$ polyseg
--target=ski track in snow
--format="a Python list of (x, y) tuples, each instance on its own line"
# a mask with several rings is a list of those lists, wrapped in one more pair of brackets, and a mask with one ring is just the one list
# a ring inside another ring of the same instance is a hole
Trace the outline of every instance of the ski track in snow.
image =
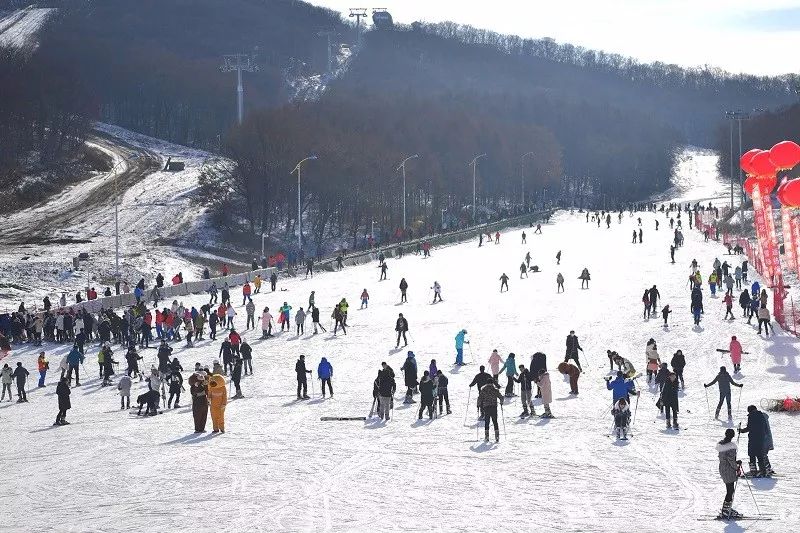
[(55, 10), (51, 8), (36, 8), (30, 6), (25, 8), (8, 13), (0, 19), (0, 46), (5, 47), (21, 48), (30, 44), (34, 44), (35, 34), (50, 15)]
[[(800, 526), (796, 481), (800, 474), (794, 451), (800, 418), (778, 413), (769, 415), (776, 448), (769, 457), (782, 479), (751, 481), (761, 512), (779, 514), (781, 522), (741, 522), (742, 527), (695, 519), (718, 511), (724, 494), (715, 447), (728, 423), (709, 419), (703, 387), (729, 359), (715, 352), (735, 333), (744, 345), (742, 400), (735, 422), (744, 421), (747, 404), (798, 393), (798, 340), (781, 332), (764, 340), (743, 320), (723, 321), (724, 304), (704, 291), (706, 313), (699, 329), (693, 329), (685, 280), (693, 257), (704, 271), (725, 249), (686, 229), (686, 245), (676, 253), (677, 265), (669, 264), (669, 230), (653, 231), (655, 214), (643, 214), (645, 244), (629, 243), (637, 215), (607, 229), (585, 223), (584, 215), (563, 213), (520, 246), (520, 230), (504, 232), (500, 245), (469, 243), (434, 249), (429, 260), (411, 255), (389, 261), (389, 279), (380, 283), (374, 264), (278, 282), (285, 291), (255, 295), (256, 307), (276, 309), (286, 300), (297, 310), (314, 290), (327, 328), (332, 305), (345, 295), (350, 303), (348, 336), (311, 335), (310, 319), (302, 339), (286, 332), (266, 342), (247, 332), (253, 346), (255, 376), (242, 379), (245, 398), (228, 403), (225, 435), (194, 435), (189, 406), (144, 420), (120, 411), (116, 390), (98, 387), (95, 346), (87, 352), (85, 385), (72, 391), (71, 427), (50, 427), (57, 410), (54, 386), (30, 392), (30, 404), (0, 403), (4, 438), (0, 450), (8, 465), (0, 496), (6, 503), (4, 530), (79, 531), (167, 530), (276, 531), (475, 531), (544, 529), (550, 531), (791, 531)], [(536, 349), (548, 354), (556, 418), (521, 420), (519, 398), (506, 402), (499, 446), (476, 441), (474, 392), (467, 389), (478, 365), (454, 367), (454, 335), (462, 326), (470, 331), (465, 360), (485, 364), (493, 348), (527, 366)], [(609, 437), (611, 396), (602, 379), (608, 370), (605, 349), (615, 349), (643, 371), (645, 343), (653, 336), (665, 361), (679, 348), (687, 355), (686, 390), (680, 397), (680, 432), (668, 432), (654, 405), (658, 393), (643, 380), (633, 436), (626, 444)], [(404, 350), (394, 351), (394, 319), (402, 311), (410, 321), (410, 344), (422, 372), (433, 356), (448, 378), (452, 415), (418, 422), (416, 408), (402, 405)], [(396, 369), (398, 390), (391, 422), (321, 422), (320, 416), (365, 416), (369, 411), (373, 381), (382, 360)], [(312, 401), (295, 402), (294, 362), (304, 352), (314, 373), (321, 356), (328, 357), (334, 368), (335, 399), (320, 400), (318, 381)], [(574, 328), (584, 348), (579, 397), (568, 396), (568, 385), (555, 369), (564, 351), (564, 337)], [(641, 291), (654, 284), (674, 310), (668, 330), (659, 319), (641, 319)], [(219, 342), (200, 341), (193, 349), (177, 344), (175, 354), (186, 368), (218, 358)], [(515, 280), (517, 266), (528, 249), (543, 272)], [(757, 514), (746, 485), (739, 483), (735, 507), (748, 516)], [(23, 361), (28, 369), (35, 370), (36, 349), (19, 349), (4, 362)], [(442, 283), (444, 302), (429, 306), (433, 280)], [(592, 274), (591, 289), (581, 291), (577, 276), (585, 265)], [(400, 277), (409, 280), (409, 303), (398, 307)], [(67, 348), (46, 346), (53, 369)], [(370, 308), (358, 310), (358, 296), (365, 286), (371, 294)], [(554, 278), (559, 270), (566, 278), (566, 293), (556, 295)], [(511, 275), (509, 293), (498, 293), (501, 272)], [(240, 326), (245, 317), (236, 287), (232, 292)], [(145, 369), (156, 359), (153, 349), (143, 351)], [(741, 438), (739, 457), (746, 463), (747, 435)], [(183, 303), (200, 306), (207, 298), (192, 295)], [(717, 395), (715, 387), (707, 391), (712, 410)], [(557, 250), (564, 251), (560, 268), (553, 263)], [(132, 398), (142, 391), (137, 381)]]

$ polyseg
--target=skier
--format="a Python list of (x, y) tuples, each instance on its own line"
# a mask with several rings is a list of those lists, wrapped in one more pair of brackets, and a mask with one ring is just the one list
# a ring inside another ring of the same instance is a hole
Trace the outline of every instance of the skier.
[(614, 417), (614, 421), (617, 439), (627, 440), (627, 435), (631, 417), (629, 403), (626, 399), (626, 397), (622, 397), (614, 402), (612, 409), (612, 413)]
[(550, 404), (552, 403), (552, 391), (549, 373), (544, 369), (540, 369), (537, 376), (534, 378), (539, 388), (541, 398), (544, 408), (544, 412), (539, 418), (553, 418), (550, 408)]
[(255, 329), (255, 305), (251, 299), (246, 305), (246, 329)]
[(175, 408), (179, 408), (180, 396), (181, 390), (183, 387), (183, 378), (180, 371), (173, 370), (166, 379), (168, 386), (169, 397), (167, 403), (167, 408), (172, 408), (172, 401), (175, 400)]
[(242, 306), (246, 306), (245, 305), (248, 301), (252, 302), (251, 293), (252, 295), (252, 288), (249, 282), (245, 282), (242, 287), (243, 301)]
[(270, 281), (271, 291), (275, 293), (277, 281), (277, 275), (274, 271), (270, 276)]
[[(759, 326), (758, 334), (761, 335), (762, 324), (764, 327), (764, 332), (767, 337), (769, 337), (770, 329), (772, 327), (770, 321), (770, 312), (766, 306), (762, 305), (757, 311), (758, 326)], [(773, 332), (774, 335), (774, 329)]]
[(622, 371), (618, 371), (615, 379), (612, 381), (610, 377), (605, 378), (607, 389), (612, 391), (612, 403), (616, 404), (619, 399), (625, 399), (628, 404), (630, 403), (630, 395), (638, 395), (633, 382), (624, 375)]
[(501, 283), (500, 290), (501, 294), (503, 292), (503, 288), (504, 286), (507, 292), (508, 290), (508, 277), (504, 272), (499, 279), (500, 279)]
[(43, 350), (39, 355), (37, 361), (37, 368), (39, 372), (39, 376), (38, 387), (40, 388), (45, 387), (45, 380), (46, 374), (49, 369), (49, 362), (46, 357)]
[(560, 265), (561, 255), (561, 250), (559, 250), (556, 255), (557, 265)]
[(235, 357), (233, 362), (233, 366), (231, 372), (231, 380), (236, 392), (232, 399), (239, 399), (244, 397), (241, 391), (240, 383), (242, 375), (242, 371), (243, 363), (241, 357)]
[(68, 370), (67, 377), (71, 384), (73, 369), (75, 373), (76, 386), (80, 386), (78, 365), (84, 363), (84, 357), (77, 343), (76, 343), (67, 356)]
[(677, 350), (673, 356), (670, 362), (671, 367), (677, 378), (680, 382), (681, 389), (685, 391), (685, 386), (684, 382), (683, 371), (686, 365), (685, 358), (681, 350)]
[(59, 410), (54, 425), (60, 426), (70, 424), (65, 419), (67, 410), (71, 409), (69, 379), (68, 377), (62, 377), (56, 388), (56, 394), (58, 398), (58, 406)]
[(729, 345), (729, 350), (731, 361), (733, 365), (735, 374), (740, 372), (741, 368), (741, 364), (742, 354), (743, 350), (740, 342), (738, 341), (736, 336), (732, 336)]
[(227, 395), (227, 390), (224, 377), (218, 374), (213, 374), (209, 380), (208, 393), (213, 430), (212, 433), (225, 433), (225, 421), (224, 417), (225, 409), (228, 400)]
[(521, 280), (524, 274), (527, 279), (527, 269), (525, 264), (523, 261), (520, 266), (520, 278)]
[(651, 305), (649, 296), (649, 292), (646, 288), (642, 297), (642, 302), (644, 306), (643, 315), (643, 319), (648, 319), (651, 314)]
[(523, 407), (523, 411), (520, 415), (520, 418), (526, 418), (532, 415), (536, 415), (531, 395), (531, 385), (532, 379), (529, 370), (523, 365), (519, 365), (519, 378), (514, 378), (520, 385), (520, 399)]
[(279, 320), (278, 320), (281, 325), (281, 331), (284, 331), (284, 328), (290, 332), (290, 312), (292, 308), (287, 302), (284, 302), (282, 306), (279, 309)]
[(731, 385), (741, 388), (744, 385), (735, 383), (729, 374), (725, 366), (721, 366), (719, 372), (712, 382), (708, 384), (704, 384), (705, 389), (717, 383), (719, 390), (719, 401), (715, 413), (715, 419), (718, 419), (723, 402), (727, 402), (728, 420), (732, 420), (731, 397)]
[(634, 228), (632, 235), (632, 243), (637, 243), (637, 233), (635, 229)]
[(556, 279), (557, 285), (557, 293), (562, 292), (564, 292), (564, 279), (563, 274), (559, 272), (557, 275)]
[[(669, 372), (662, 386), (661, 394), (660, 398), (665, 411), (666, 425), (667, 429), (679, 429), (678, 418), (678, 386), (677, 377), (674, 373)], [(670, 413), (672, 413), (672, 422), (670, 419)]]
[(392, 407), (393, 396), (396, 390), (395, 375), (391, 367), (384, 362), (381, 363), (382, 369), (378, 372), (378, 376), (375, 381), (375, 388), (377, 388), (378, 398), (378, 411), (380, 419), (388, 421), (390, 418), (390, 411)]
[(507, 383), (505, 393), (506, 398), (515, 396), (513, 387), (515, 379), (515, 377), (518, 373), (516, 366), (515, 357), (515, 353), (509, 353), (507, 358), (500, 370), (501, 373), (504, 369), (506, 371)]
[(337, 335), (338, 329), (341, 328), (344, 334), (347, 335), (346, 329), (344, 315), (340, 306), (336, 305), (333, 310), (331, 317), (334, 321), (334, 335)]
[(542, 231), (541, 224), (538, 224), (537, 222), (536, 228), (534, 232), (534, 234), (542, 234)]
[(578, 395), (578, 380), (580, 376), (580, 370), (575, 366), (569, 363), (565, 362), (560, 362), (557, 368), (560, 373), (564, 375), (569, 377), (570, 389), (570, 395)]
[(490, 356), (488, 360), (490, 367), (492, 376), (495, 382), (499, 385), (498, 378), (500, 371), (500, 367), (504, 362), (499, 354), (497, 349), (494, 349)]
[(430, 288), (433, 289), (434, 293), (433, 302), (431, 303), (436, 303), (438, 298), (439, 303), (440, 302), (442, 301), (441, 292), (441, 287), (438, 281), (434, 281), (434, 285)]
[[(24, 403), (28, 401), (27, 399), (25, 387), (27, 379), (29, 374), (28, 370), (23, 367), (22, 362), (17, 362), (16, 367), (11, 375), (16, 381), (18, 399), (16, 403)], [(10, 389), (9, 391), (9, 397), (11, 397)]]
[(296, 336), (300, 337), (299, 336), (304, 333), (304, 326), (306, 314), (301, 306), (295, 316), (296, 328)]
[(657, 310), (657, 304), (659, 297), (660, 299), (660, 294), (655, 284), (653, 287), (648, 291), (649, 295), (650, 307), (652, 314), (656, 314)]
[(758, 410), (755, 405), (748, 405), (747, 427), (739, 429), (739, 433), (748, 433), (749, 477), (772, 477), (773, 471), (767, 457), (768, 451), (773, 448), (771, 432), (766, 414)]
[(324, 332), (328, 331), (320, 324), (320, 312), (318, 307), (314, 306), (311, 310), (312, 321), (314, 330), (313, 333), (314, 335), (318, 334), (318, 329), (320, 329)]
[(529, 268), (530, 266), (531, 256), (530, 251), (528, 251), (525, 256), (524, 260), (527, 267)]
[(420, 396), (420, 406), (418, 414), (418, 419), (422, 420), (423, 413), (426, 408), (428, 409), (428, 415), (429, 419), (433, 419), (434, 385), (432, 380), (431, 380), (429, 371), (425, 370), (419, 384)]
[(497, 402), (499, 401), (502, 406), (504, 399), (495, 385), (493, 381), (489, 381), (480, 387), (478, 401), (484, 418), (485, 438), (485, 442), (489, 442), (489, 429), (490, 421), (493, 423), (495, 432), (495, 441), (499, 443), (500, 435), (498, 421)]
[(406, 302), (407, 304), (407, 296), (406, 292), (408, 287), (407, 281), (403, 278), (402, 277), (399, 287), (401, 291), (401, 298), (400, 302), (402, 303)]
[[(537, 352), (532, 355), (530, 365), (530, 372), (533, 377), (537, 376), (540, 370), (547, 370), (546, 355), (541, 352)], [(537, 393), (534, 398), (541, 398), (541, 391), (537, 386)]]
[(588, 289), (589, 285), (589, 280), (591, 279), (590, 274), (588, 270), (588, 268), (584, 268), (578, 278), (582, 280), (581, 287), (583, 290), (584, 288)]
[(250, 375), (254, 374), (253, 373), (252, 366), (252, 347), (243, 339), (240, 349), (244, 371), (244, 375), (248, 375), (248, 370)]
[(379, 281), (386, 280), (387, 276), (388, 264), (384, 262), (382, 262), (379, 267), (381, 272), (380, 276)]
[[(272, 316), (270, 312), (268, 307), (265, 307), (262, 313), (261, 319), (262, 339), (264, 339), (274, 336), (271, 334), (272, 324)], [(213, 320), (213, 313), (212, 318)], [(210, 323), (211, 326), (211, 320)]]
[(652, 379), (658, 371), (661, 364), (660, 357), (657, 351), (656, 342), (651, 338), (647, 343), (645, 352), (646, 358), (646, 363), (647, 383), (650, 384)]
[(196, 371), (189, 379), (190, 394), (192, 398), (192, 412), (194, 421), (195, 433), (200, 433), (205, 432), (205, 428), (208, 414), (208, 392), (206, 384), (206, 373), (202, 371)]
[(307, 394), (307, 383), (306, 374), (311, 374), (311, 370), (307, 370), (305, 364), (305, 355), (300, 355), (295, 367), (297, 383), (297, 399), (311, 399)]
[(639, 244), (643, 243), (643, 233), (642, 228), (639, 228), (638, 233)]
[(523, 229), (521, 236), (522, 240), (521, 244), (526, 244), (526, 234), (524, 230)]
[(668, 325), (668, 319), (669, 315), (672, 311), (670, 309), (669, 305), (665, 305), (662, 309), (661, 314), (662, 312), (662, 316), (664, 323), (664, 324), (665, 329)]
[[(479, 368), (479, 373), (476, 374), (469, 385), (469, 387), (477, 386), (480, 396), (480, 391), (482, 390), (483, 386), (489, 383), (494, 383), (493, 377), (485, 372), (485, 368), (482, 364)], [(480, 413), (479, 420), (485, 419), (483, 406), (479, 397), (477, 401), (477, 405)], [(500, 387), (496, 385), (495, 390), (497, 391)]]
[(736, 484), (738, 480), (738, 475), (741, 465), (741, 461), (737, 459), (737, 445), (733, 441), (736, 432), (730, 428), (725, 431), (725, 437), (716, 446), (719, 458), (719, 473), (726, 487), (726, 492), (719, 518), (728, 519), (734, 519), (742, 517), (741, 513), (733, 509), (732, 506)]
[(564, 362), (568, 362), (571, 358), (574, 360), (577, 367), (582, 373), (582, 368), (579, 361), (578, 351), (584, 352), (579, 343), (577, 336), (576, 337), (575, 333), (572, 329), (566, 339), (566, 353), (565, 357)]
[(361, 304), (360, 309), (367, 308), (368, 306), (369, 299), (369, 295), (366, 288), (365, 287), (360, 296)]
[(326, 397), (325, 387), (327, 383), (331, 398), (333, 397), (333, 391), (331, 382), (333, 371), (332, 365), (328, 361), (326, 357), (322, 357), (318, 367), (318, 378), (321, 382), (321, 386), (322, 398)]
[(402, 336), (404, 343), (404, 347), (408, 345), (406, 334), (408, 330), (408, 323), (401, 312), (396, 321), (396, 325), (395, 330), (397, 334), (396, 348), (399, 348), (399, 344), (401, 336)]
[(463, 350), (464, 344), (469, 344), (469, 341), (465, 340), (465, 337), (467, 333), (467, 329), (462, 329), (455, 337), (456, 359), (455, 365), (462, 366), (466, 363), (463, 362)]

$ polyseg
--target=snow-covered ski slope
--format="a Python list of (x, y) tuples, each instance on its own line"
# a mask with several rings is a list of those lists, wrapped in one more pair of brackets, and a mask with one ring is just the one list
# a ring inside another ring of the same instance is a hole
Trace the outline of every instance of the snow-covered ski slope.
[[(225, 435), (194, 435), (188, 397), (182, 396), (182, 407), (145, 420), (121, 411), (115, 390), (99, 386), (95, 347), (90, 348), (85, 365), (90, 377), (72, 391), (71, 426), (51, 427), (57, 408), (51, 371), (46, 390), (32, 390), (29, 404), (2, 403), (4, 479), (0, 493), (5, 504), (4, 531), (532, 531), (795, 531), (800, 525), (796, 445), (800, 419), (780, 413), (770, 417), (776, 448), (769, 456), (781, 479), (750, 481), (761, 512), (776, 514), (779, 522), (742, 522), (741, 527), (696, 519), (719, 511), (724, 493), (715, 446), (729, 423), (710, 419), (703, 387), (729, 359), (715, 352), (737, 334), (744, 347), (741, 407), (734, 389), (735, 425), (745, 419), (746, 407), (765, 398), (799, 394), (798, 340), (781, 332), (762, 340), (745, 320), (723, 321), (724, 305), (705, 290), (705, 313), (700, 328), (692, 326), (686, 282), (692, 258), (698, 258), (705, 278), (715, 256), (723, 259), (724, 248), (686, 229), (686, 244), (669, 263), (667, 220), (654, 232), (654, 214), (643, 214), (645, 244), (630, 244), (636, 216), (602, 229), (585, 222), (584, 214), (561, 213), (536, 236), (528, 229), (528, 245), (520, 245), (520, 230), (506, 232), (498, 245), (473, 242), (434, 250), (429, 260), (414, 255), (389, 260), (389, 280), (380, 282), (376, 263), (306, 278), (280, 279), (278, 292), (255, 295), (258, 312), (268, 305), (274, 311), (284, 302), (304, 308), (313, 289), (327, 328), (331, 307), (343, 296), (351, 303), (348, 335), (312, 334), (309, 320), (302, 338), (288, 332), (264, 342), (252, 331), (244, 333), (253, 345), (255, 376), (243, 379), (244, 399), (229, 402)], [(553, 420), (518, 420), (521, 409), (517, 397), (505, 404), (500, 445), (476, 441), (475, 391), (467, 387), (478, 366), (454, 367), (454, 335), (463, 327), (470, 332), (466, 360), (484, 364), (493, 348), (527, 366), (534, 351), (546, 352), (553, 385)], [(639, 378), (642, 390), (631, 441), (618, 442), (606, 436), (611, 426), (610, 395), (603, 380), (609, 368), (605, 349), (615, 349), (644, 371), (644, 345), (652, 336), (667, 362), (678, 348), (686, 354), (686, 390), (680, 394), (680, 432), (668, 431), (654, 404), (658, 393)], [(399, 311), (409, 319), (411, 343), (422, 371), (434, 357), (450, 380), (449, 391), (453, 414), (430, 422), (402, 403), (402, 365), (407, 350), (395, 350), (393, 325)], [(399, 376), (391, 422), (321, 422), (321, 416), (366, 416), (370, 408), (372, 384), (381, 361), (389, 362)], [(305, 353), (313, 370), (323, 355), (333, 363), (335, 399), (321, 400), (317, 382), (312, 401), (295, 401), (294, 362)], [(564, 338), (574, 328), (584, 348), (580, 395), (573, 398), (555, 367), (564, 354)], [(655, 283), (674, 312), (666, 329), (659, 319), (642, 319), (641, 292)], [(208, 365), (219, 356), (219, 342), (201, 341), (192, 349), (176, 345), (174, 353), (188, 370), (198, 361)], [(746, 515), (758, 514), (744, 481), (738, 486), (735, 507)], [(35, 369), (36, 349), (20, 349), (3, 361)], [(543, 272), (519, 280), (518, 267), (528, 249)], [(409, 280), (409, 302), (400, 306), (398, 285), (402, 276)], [(582, 291), (577, 276), (585, 266), (592, 272), (591, 288)], [(430, 305), (433, 281), (442, 283), (444, 302)], [(45, 346), (54, 370), (66, 348)], [(233, 290), (240, 330), (245, 323), (239, 288)], [(371, 294), (369, 309), (358, 310), (358, 296), (365, 287)], [(509, 293), (498, 293), (501, 273), (511, 276)], [(556, 294), (556, 272), (566, 276), (566, 293)], [(146, 369), (155, 359), (155, 349), (144, 350)], [(740, 440), (740, 457), (746, 462), (747, 435)], [(186, 297), (184, 304), (199, 306), (205, 297)], [(707, 390), (713, 410), (717, 387)], [(560, 267), (554, 264), (556, 251), (564, 253)]]
[[(23, 299), (29, 307), (46, 295), (60, 295), (61, 291), (74, 292), (86, 286), (87, 267), (92, 278), (113, 279), (115, 230), (114, 209), (115, 187), (119, 187), (120, 206), (119, 217), (121, 265), (122, 277), (133, 284), (143, 275), (184, 271), (185, 279), (192, 279), (200, 273), (175, 251), (177, 243), (184, 252), (216, 236), (206, 223), (205, 208), (191, 205), (191, 198), (198, 186), (198, 178), (203, 166), (220, 164), (220, 159), (206, 152), (166, 142), (106, 124), (96, 124), (97, 135), (87, 142), (108, 154), (115, 163), (114, 171), (95, 174), (37, 205), (10, 215), (4, 219), (4, 230), (0, 236), (3, 252), (0, 256), (0, 269), (3, 273), (0, 294), (0, 308), (16, 308)], [(161, 170), (169, 156), (186, 164), (185, 171), (169, 172)], [(88, 251), (91, 259), (81, 264), (81, 271), (71, 272), (71, 258)], [(101, 281), (93, 281), (98, 289), (104, 285)]]
[(35, 34), (46, 20), (55, 10), (51, 8), (37, 8), (29, 5), (28, 7), (0, 15), (0, 46), (5, 47), (21, 48), (36, 43)]

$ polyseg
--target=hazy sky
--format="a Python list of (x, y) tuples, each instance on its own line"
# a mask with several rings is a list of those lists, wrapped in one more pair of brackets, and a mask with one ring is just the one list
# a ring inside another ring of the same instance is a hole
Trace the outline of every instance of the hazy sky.
[(761, 74), (778, 74), (800, 71), (800, 0), (491, 0), (376, 0), (372, 2), (336, 0), (309, 0), (314, 4), (340, 11), (347, 15), (351, 7), (375, 7), (387, 7), (396, 22), (407, 23), (419, 20), (434, 22), (447, 20), (525, 37), (551, 37), (558, 41), (630, 56), (649, 62), (655, 60), (687, 66), (709, 65), (723, 68), (728, 71)]

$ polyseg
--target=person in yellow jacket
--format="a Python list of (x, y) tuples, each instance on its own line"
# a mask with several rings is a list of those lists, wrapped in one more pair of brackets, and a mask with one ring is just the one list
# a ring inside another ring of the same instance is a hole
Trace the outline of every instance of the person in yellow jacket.
[(255, 286), (254, 294), (256, 294), (260, 292), (261, 287), (262, 283), (262, 279), (260, 275), (261, 274), (257, 274), (254, 280), (254, 288)]
[(208, 391), (213, 429), (212, 433), (225, 432), (224, 417), (225, 408), (227, 404), (227, 390), (225, 380), (223, 376), (219, 374), (213, 374), (209, 380)]

